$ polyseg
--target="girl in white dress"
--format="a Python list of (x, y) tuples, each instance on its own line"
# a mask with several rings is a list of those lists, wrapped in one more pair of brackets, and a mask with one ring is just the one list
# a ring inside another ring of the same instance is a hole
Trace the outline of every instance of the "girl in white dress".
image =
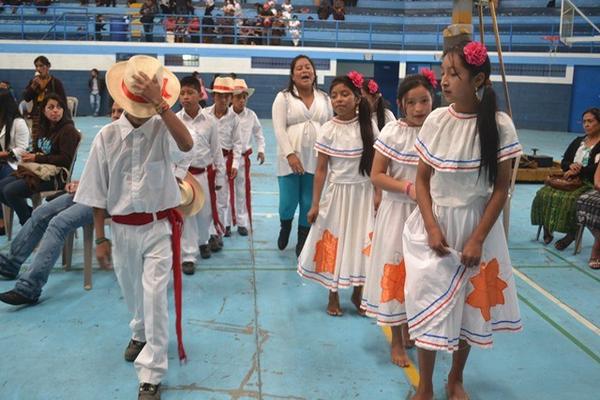
[(342, 315), (337, 288), (354, 287), (352, 301), (360, 312), (361, 289), (364, 282), (374, 216), (373, 188), (369, 178), (373, 156), (374, 127), (371, 120), (368, 102), (360, 94), (363, 77), (354, 70), (348, 75), (335, 78), (330, 87), (331, 100), (336, 117), (324, 124), (315, 145), (318, 155), (311, 209), (308, 213), (308, 220), (312, 225), (304, 248), (299, 258), (298, 272), (301, 276), (318, 282), (330, 290), (327, 313), (333, 316)]
[(442, 91), (452, 105), (434, 110), (426, 120), (417, 138), (416, 147), (420, 157), (417, 169), (416, 188), (418, 209), (407, 219), (403, 234), (403, 246), (406, 269), (405, 302), (410, 336), (418, 346), (419, 386), (413, 400), (433, 399), (432, 377), (437, 349), (452, 352), (452, 366), (448, 376), (447, 393), (449, 399), (469, 399), (463, 385), (463, 373), (471, 345), (489, 349), (495, 331), (515, 332), (521, 330), (521, 321), (511, 263), (501, 220), (497, 219), (506, 201), (510, 182), (512, 159), (522, 152), (513, 123), (508, 115), (497, 111), (496, 97), (489, 80), (491, 67), (486, 48), (478, 42), (467, 42), (445, 51), (442, 66)]
[(278, 248), (283, 251), (287, 246), (295, 212), (299, 205), (298, 238), (296, 249), (296, 257), (300, 254), (310, 228), (306, 217), (311, 204), (314, 176), (317, 158), (314, 149), (317, 133), (323, 124), (329, 120), (333, 114), (327, 94), (317, 88), (317, 79), (314, 64), (310, 58), (300, 54), (291, 61), (289, 87), (278, 93), (272, 107), (272, 120), (277, 143), (277, 172), (279, 188), (279, 210), (281, 225), (278, 241)]
[(385, 125), (392, 121), (396, 121), (396, 118), (393, 112), (388, 108), (389, 104), (383, 97), (379, 89), (379, 86), (374, 79), (364, 80), (361, 92), (362, 96), (366, 98), (371, 108), (371, 117), (380, 132)]
[(397, 104), (406, 118), (386, 124), (376, 140), (374, 147), (376, 151), (371, 172), (371, 179), (376, 188), (383, 190), (383, 198), (378, 208), (373, 233), (373, 241), (370, 262), (367, 269), (365, 287), (360, 307), (366, 311), (366, 315), (377, 319), (378, 325), (392, 327), (391, 359), (393, 363), (402, 367), (408, 367), (409, 360), (404, 347), (413, 347), (409, 339), (404, 300), (405, 267), (402, 252), (402, 233), (405, 221), (416, 207), (416, 196), (414, 183), (419, 156), (414, 148), (415, 139), (422, 125), (432, 108), (435, 78), (432, 71), (428, 70), (422, 74), (409, 76), (404, 79), (398, 89)]

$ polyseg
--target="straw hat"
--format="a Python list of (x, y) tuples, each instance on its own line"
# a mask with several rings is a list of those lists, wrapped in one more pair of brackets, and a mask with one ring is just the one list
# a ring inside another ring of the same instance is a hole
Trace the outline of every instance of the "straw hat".
[(200, 185), (190, 172), (187, 173), (183, 180), (178, 180), (178, 183), (181, 195), (181, 203), (177, 210), (181, 211), (184, 216), (192, 216), (198, 213), (203, 208), (205, 201), (205, 195)]
[(214, 81), (212, 89), (205, 89), (210, 93), (225, 93), (225, 94), (234, 92), (234, 79), (230, 77), (217, 77)]
[(252, 96), (255, 90), (254, 88), (248, 88), (248, 87), (244, 79), (235, 79), (234, 84), (234, 94), (240, 94), (244, 92), (248, 93), (248, 97)]
[(106, 80), (107, 88), (112, 98), (121, 105), (126, 112), (138, 118), (146, 118), (150, 117), (156, 113), (155, 107), (139, 95), (133, 88), (135, 82), (133, 75), (143, 72), (151, 78), (156, 77), (162, 88), (162, 96), (169, 106), (173, 106), (178, 98), (180, 90), (179, 80), (155, 58), (143, 55), (136, 55), (125, 61), (114, 64), (106, 73)]

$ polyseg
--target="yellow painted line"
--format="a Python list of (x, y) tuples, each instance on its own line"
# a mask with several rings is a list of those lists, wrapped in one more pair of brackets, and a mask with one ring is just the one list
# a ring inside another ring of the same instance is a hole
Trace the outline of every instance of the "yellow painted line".
[[(410, 384), (415, 388), (417, 388), (419, 383), (419, 373), (412, 360), (410, 360), (408, 368), (402, 368)], [(392, 335), (390, 327), (382, 326), (382, 330), (388, 342), (391, 343)]]

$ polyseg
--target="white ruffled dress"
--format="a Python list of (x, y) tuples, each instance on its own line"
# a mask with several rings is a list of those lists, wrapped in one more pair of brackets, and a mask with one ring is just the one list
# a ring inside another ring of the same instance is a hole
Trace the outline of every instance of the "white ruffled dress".
[[(381, 203), (376, 216), (372, 240), (371, 259), (368, 265), (365, 284), (361, 306), (366, 311), (366, 315), (377, 319), (378, 324), (384, 326), (395, 326), (406, 323), (406, 316), (404, 296), (405, 269), (402, 246), (402, 234), (406, 220), (416, 207), (416, 202), (404, 193), (384, 191)], [(386, 124), (375, 143), (374, 148), (381, 154), (390, 159), (388, 174), (396, 180), (408, 180), (414, 183), (419, 156), (414, 146), (420, 127), (410, 127), (405, 122), (398, 120)]]
[[(476, 115), (457, 113), (452, 106), (435, 109), (428, 117), (417, 138), (416, 145), (420, 158), (434, 169), (430, 182), (433, 212), (452, 253), (445, 257), (439, 257), (429, 246), (423, 219), (417, 208), (406, 221), (403, 236), (403, 246), (406, 269), (405, 293), (407, 318), (410, 336), (419, 347), (431, 350), (445, 350), (451, 352), (458, 349), (460, 339), (466, 340), (469, 344), (484, 348), (492, 348), (494, 332), (516, 332), (522, 329), (521, 320), (511, 263), (501, 219), (497, 219), (483, 244), (480, 267), (466, 269), (460, 262), (460, 253), (469, 237), (479, 223), (492, 191), (485, 168), (479, 173), (480, 159), (479, 137), (476, 131)], [(505, 113), (498, 112), (496, 118), (500, 135), (497, 156), (498, 162), (516, 157), (523, 152), (512, 121)]]
[(353, 286), (360, 286), (364, 284), (374, 218), (373, 188), (369, 176), (362, 175), (358, 170), (363, 150), (363, 146), (358, 119), (343, 122), (334, 118), (322, 126), (314, 149), (329, 156), (328, 165), (328, 176), (319, 205), (319, 214), (309, 233), (298, 261), (298, 273), (303, 277), (317, 282), (332, 291)]

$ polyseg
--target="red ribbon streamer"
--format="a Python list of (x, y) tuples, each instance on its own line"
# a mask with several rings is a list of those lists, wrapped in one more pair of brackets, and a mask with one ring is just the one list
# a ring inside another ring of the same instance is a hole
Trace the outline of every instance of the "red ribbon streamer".
[[(172, 226), (172, 234), (171, 238), (172, 248), (172, 266), (174, 282), (174, 291), (176, 315), (176, 329), (178, 348), (178, 353), (180, 361), (185, 362), (187, 358), (183, 344), (182, 321), (182, 283), (181, 260), (181, 238), (183, 223), (183, 218), (180, 212), (173, 208), (156, 213), (157, 220), (167, 218)], [(128, 225), (144, 225), (153, 222), (154, 218), (152, 213), (134, 213), (126, 215), (120, 215), (112, 216), (112, 220), (116, 223)]]
[(228, 180), (229, 188), (229, 197), (232, 219), (232, 224), (233, 226), (237, 225), (236, 213), (235, 208), (235, 194), (234, 179), (230, 178), (233, 162), (233, 150), (227, 150), (223, 149), (223, 156), (226, 157), (226, 172)]
[(207, 174), (210, 196), (211, 207), (213, 222), (216, 231), (218, 235), (222, 235), (225, 231), (224, 227), (219, 218), (218, 213), (217, 205), (216, 184), (216, 171), (211, 163), (207, 168)]
[(246, 197), (245, 201), (249, 220), (251, 230), (252, 228), (252, 219), (251, 196), (251, 190), (250, 171), (251, 161), (250, 156), (252, 153), (252, 149), (250, 149), (241, 155), (245, 158), (245, 189)]

